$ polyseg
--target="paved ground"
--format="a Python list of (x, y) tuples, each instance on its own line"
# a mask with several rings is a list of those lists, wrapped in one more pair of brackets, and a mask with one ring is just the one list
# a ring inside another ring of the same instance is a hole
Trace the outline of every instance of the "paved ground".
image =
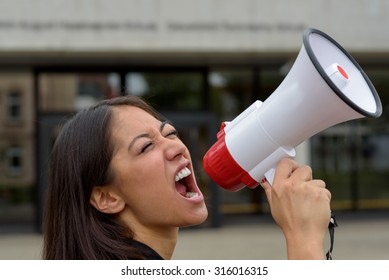
[[(285, 245), (283, 236), (278, 228), (267, 215), (258, 217), (237, 217), (224, 221), (222, 228), (209, 228), (205, 227), (191, 228), (181, 230), (179, 241), (173, 259), (180, 259), (285, 259)], [(389, 212), (354, 213), (337, 213), (339, 226), (336, 230), (335, 239), (334, 259), (367, 260), (389, 260)], [(13, 260), (24, 259), (39, 259), (41, 254), (42, 236), (34, 233), (16, 233), (9, 230), (0, 235), (0, 259), (9, 259)]]

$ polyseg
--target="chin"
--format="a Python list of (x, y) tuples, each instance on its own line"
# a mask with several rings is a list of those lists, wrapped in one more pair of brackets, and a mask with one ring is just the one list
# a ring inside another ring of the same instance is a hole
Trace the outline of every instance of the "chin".
[(205, 222), (208, 216), (208, 212), (207, 209), (204, 204), (204, 207), (198, 210), (194, 213), (191, 213), (191, 215), (185, 223), (180, 226), (182, 227), (186, 227), (199, 225)]

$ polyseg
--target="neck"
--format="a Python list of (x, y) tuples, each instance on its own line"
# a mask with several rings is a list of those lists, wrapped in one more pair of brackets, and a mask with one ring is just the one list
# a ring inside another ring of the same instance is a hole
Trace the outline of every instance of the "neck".
[(124, 211), (119, 214), (119, 220), (131, 230), (134, 234), (134, 239), (147, 245), (159, 254), (163, 259), (168, 260), (172, 257), (177, 241), (179, 228), (175, 226), (152, 226), (146, 225), (139, 220), (131, 211)]
[(170, 228), (172, 229), (154, 230), (149, 229), (145, 230), (138, 230), (135, 234), (134, 239), (147, 245), (158, 253), (163, 259), (168, 260), (172, 257), (177, 242), (178, 234), (178, 228)]

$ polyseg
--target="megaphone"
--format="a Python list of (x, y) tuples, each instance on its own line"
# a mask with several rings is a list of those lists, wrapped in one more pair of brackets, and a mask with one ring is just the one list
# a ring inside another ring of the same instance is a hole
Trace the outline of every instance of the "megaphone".
[(295, 62), (288, 74), (275, 91), (263, 102), (257, 100), (243, 112), (230, 122), (223, 122), (217, 136), (217, 141), (208, 151), (203, 159), (203, 165), (206, 172), (212, 180), (225, 189), (231, 191), (238, 191), (244, 187), (255, 188), (265, 178), (272, 184), (275, 167), (280, 159), (284, 157), (293, 157), (296, 153), (294, 148), (304, 141), (322, 130), (339, 123), (355, 119), (367, 117), (378, 118), (382, 112), (382, 105), (379, 97), (372, 83), (356, 61), (331, 37), (319, 30), (309, 28), (303, 33), (303, 43)]

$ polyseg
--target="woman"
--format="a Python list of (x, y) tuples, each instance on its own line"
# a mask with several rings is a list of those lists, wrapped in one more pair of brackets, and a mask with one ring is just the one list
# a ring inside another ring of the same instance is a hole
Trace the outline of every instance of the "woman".
[[(54, 145), (49, 166), (49, 186), (45, 211), (44, 230), (44, 245), (43, 258), (48, 259), (170, 259), (174, 251), (180, 227), (201, 224), (207, 217), (207, 211), (203, 196), (196, 182), (188, 150), (178, 137), (177, 132), (171, 123), (162, 119), (149, 105), (139, 98), (132, 96), (126, 96), (103, 101), (89, 109), (81, 111), (65, 124)], [(312, 172), (308, 166), (299, 167), (293, 160), (285, 159), (279, 163), (272, 188), (266, 181), (262, 183), (270, 204), (272, 215), (283, 231), (287, 242), (288, 259), (324, 259), (323, 242), (330, 216), (330, 195), (323, 181), (312, 179)]]

